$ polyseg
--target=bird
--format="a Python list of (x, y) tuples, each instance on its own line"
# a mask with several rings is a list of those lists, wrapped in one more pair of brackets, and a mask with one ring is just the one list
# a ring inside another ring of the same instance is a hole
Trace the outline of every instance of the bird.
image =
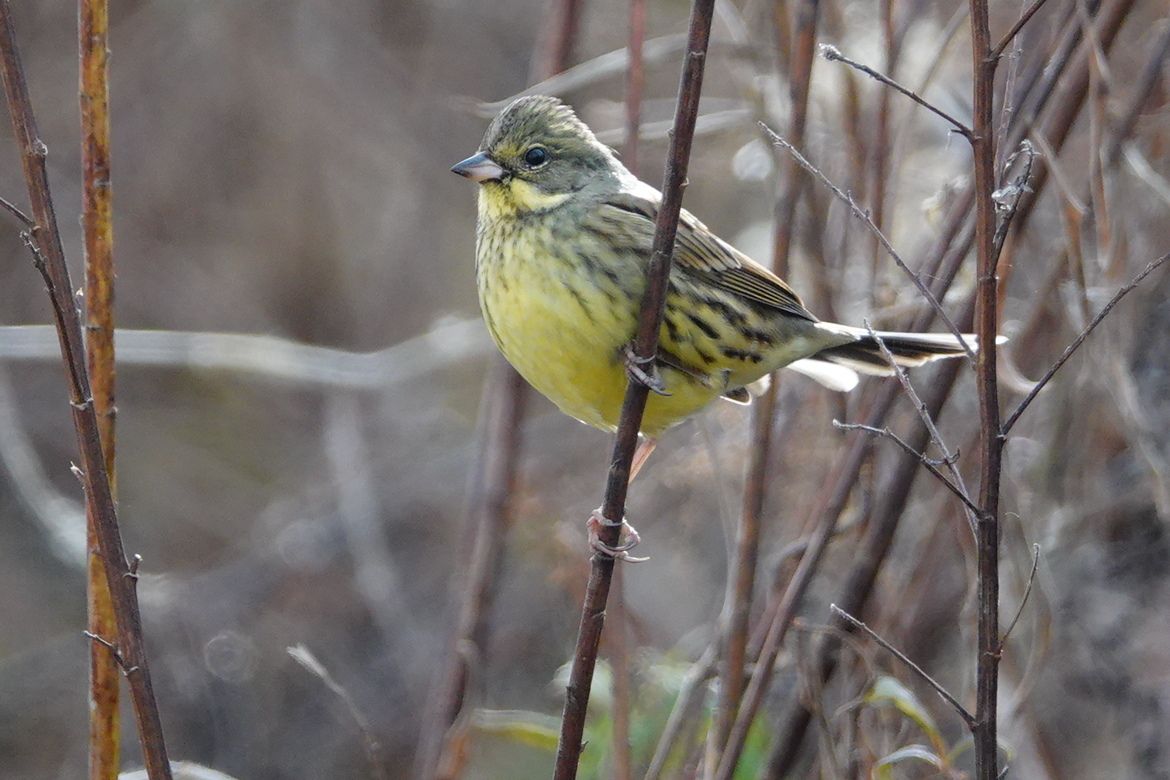
[[(650, 387), (640, 431), (643, 438), (634, 474), (661, 435), (719, 398), (748, 404), (754, 387), (779, 368), (789, 367), (837, 391), (848, 391), (858, 383), (858, 374), (891, 375), (894, 370), (882, 349), (882, 343), (898, 366), (909, 367), (965, 354), (966, 347), (954, 334), (881, 332), (818, 320), (786, 282), (715, 234), (686, 209), (681, 210), (656, 357), (652, 364), (642, 364), (632, 350), (662, 194), (632, 174), (566, 103), (552, 96), (535, 95), (516, 98), (491, 121), (475, 154), (455, 164), (450, 170), (478, 184), (475, 271), (481, 313), (494, 344), (527, 382), (569, 416), (607, 432), (617, 428), (626, 387), (631, 377)], [(618, 524), (596, 516), (596, 524)], [(963, 337), (974, 348), (974, 336)]]

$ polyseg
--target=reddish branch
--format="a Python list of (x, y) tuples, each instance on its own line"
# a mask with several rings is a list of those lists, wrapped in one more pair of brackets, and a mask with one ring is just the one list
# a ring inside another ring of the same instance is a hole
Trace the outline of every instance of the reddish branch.
[(148, 669), (136, 590), (136, 576), (124, 553), (86, 365), (80, 319), (75, 302), (49, 188), (46, 167), (47, 148), (39, 136), (16, 43), (8, 0), (0, 0), (0, 64), (8, 107), (19, 150), (35, 226), (24, 235), (47, 287), (56, 323), (69, 389), (70, 402), (80, 451), (80, 476), (84, 486), (88, 512), (92, 517), (116, 616), (117, 642), (98, 636), (116, 648), (118, 660), (129, 683), (146, 769), (151, 780), (171, 777), (157, 705)]
[[(113, 313), (114, 279), (112, 244), (112, 199), (110, 175), (110, 133), (108, 75), (108, 0), (81, 0), (79, 14), (81, 150), (86, 284), (85, 291), (86, 349), (98, 424), (111, 491), (116, 494), (116, 477), (114, 321)], [(115, 780), (119, 770), (119, 672), (115, 655), (96, 641), (89, 647), (89, 777), (93, 780)], [(116, 617), (100, 553), (95, 516), (87, 505), (87, 629), (96, 636), (111, 637), (116, 633)]]
[[(653, 361), (662, 320), (674, 244), (698, 107), (713, 12), (714, 0), (695, 0), (691, 15), (689, 33), (664, 180), (662, 204), (657, 217), (645, 295), (642, 302), (634, 348), (637, 359)], [(568, 780), (576, 777), (592, 680), (605, 617), (605, 609), (616, 559), (597, 552), (592, 559), (564, 708), (554, 778)], [(648, 392), (647, 386), (633, 381), (628, 384), (614, 446), (602, 510), (604, 517), (617, 521), (623, 517), (632, 461)], [(599, 541), (614, 548), (619, 543), (620, 526), (603, 526)]]

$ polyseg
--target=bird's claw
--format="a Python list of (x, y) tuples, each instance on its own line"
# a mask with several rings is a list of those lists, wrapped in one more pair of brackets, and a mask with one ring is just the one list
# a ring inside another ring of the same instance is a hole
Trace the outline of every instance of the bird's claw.
[(671, 395), (657, 371), (655, 358), (644, 358), (637, 355), (632, 345), (628, 344), (623, 348), (624, 363), (629, 376), (656, 394), (667, 398)]
[[(605, 517), (600, 507), (592, 512), (587, 522), (590, 548), (596, 552), (611, 558), (628, 562), (643, 562), (650, 559), (646, 557), (637, 557), (629, 555), (629, 551), (640, 543), (640, 536), (634, 527), (623, 519), (619, 522), (612, 521)], [(619, 527), (619, 544), (615, 546), (608, 545), (600, 540), (600, 531), (607, 527)], [(624, 534), (625, 542), (620, 541)]]

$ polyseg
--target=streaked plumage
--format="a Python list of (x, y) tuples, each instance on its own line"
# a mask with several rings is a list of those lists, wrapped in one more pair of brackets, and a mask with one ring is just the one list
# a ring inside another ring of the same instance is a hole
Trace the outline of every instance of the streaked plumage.
[[(632, 175), (567, 106), (553, 98), (537, 96), (517, 99), (490, 124), (478, 153), (452, 169), (481, 183), (477, 230), (476, 271), (481, 308), (492, 338), (512, 365), (537, 389), (567, 414), (598, 428), (615, 429), (627, 381), (624, 352), (634, 335), (661, 194)], [(886, 375), (891, 372), (875, 341), (862, 329), (817, 321), (786, 283), (719, 238), (685, 209), (681, 216), (660, 339), (658, 372), (669, 395), (650, 394), (641, 431), (652, 438), (721, 396), (746, 401), (745, 388), (778, 368), (790, 366), (835, 389), (848, 390), (858, 381), (854, 371)], [(952, 335), (880, 333), (899, 363), (910, 366), (963, 353)]]

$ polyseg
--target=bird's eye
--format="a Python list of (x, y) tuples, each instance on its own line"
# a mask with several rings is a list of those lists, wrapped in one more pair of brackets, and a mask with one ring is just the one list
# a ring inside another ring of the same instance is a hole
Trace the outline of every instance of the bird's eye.
[(537, 146), (529, 149), (524, 156), (524, 162), (530, 168), (534, 168), (542, 166), (548, 161), (549, 155), (547, 149)]

